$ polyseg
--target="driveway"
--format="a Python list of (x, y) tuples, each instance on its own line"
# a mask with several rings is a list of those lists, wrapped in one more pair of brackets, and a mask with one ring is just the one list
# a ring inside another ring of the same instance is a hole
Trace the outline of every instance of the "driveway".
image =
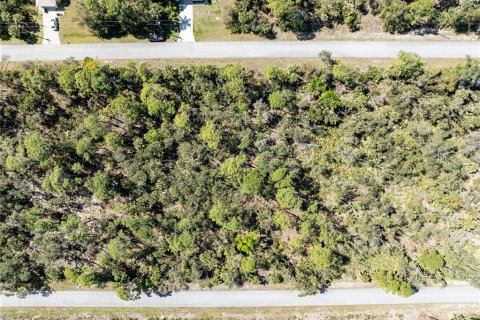
[(469, 286), (459, 286), (442, 288), (438, 287), (431, 287), (421, 288), (419, 292), (408, 298), (403, 298), (386, 292), (381, 289), (373, 288), (343, 289), (328, 289), (326, 293), (303, 297), (299, 297), (296, 291), (265, 290), (261, 291), (240, 290), (222, 291), (190, 291), (176, 292), (160, 296), (156, 294), (147, 295), (143, 294), (140, 299), (133, 301), (124, 301), (118, 298), (114, 292), (108, 291), (60, 291), (45, 295), (39, 294), (29, 295), (25, 298), (0, 296), (0, 306), (5, 307), (279, 307), (312, 306), (368, 305), (393, 305), (465, 303), (475, 303), (480, 305), (480, 290)]
[[(53, 9), (53, 8), (49, 9), (47, 13), (41, 8), (39, 8), (43, 14), (43, 23), (42, 21), (43, 29), (43, 39), (42, 44), (45, 45), (56, 44), (56, 45), (60, 44), (60, 39), (58, 31), (54, 31), (52, 27), (53, 24), (52, 19), (56, 18), (58, 13), (64, 13), (64, 8)], [(60, 24), (60, 28), (62, 27)]]
[(314, 58), (323, 50), (331, 52), (335, 58), (355, 57), (360, 58), (375, 58), (396, 57), (399, 51), (403, 50), (416, 53), (425, 58), (465, 58), (468, 54), (473, 58), (480, 58), (480, 41), (441, 41), (437, 42), (431, 41), (426, 42), (412, 41), (407, 42), (393, 41), (331, 41), (321, 42), (317, 41), (305, 42), (301, 41), (279, 42), (258, 41), (256, 42), (178, 42), (156, 43), (90, 44), (51, 45), (47, 46), (37, 45), (28, 46), (28, 50), (24, 45), (12, 46), (3, 44), (0, 48), (0, 55), (7, 55), (11, 61), (49, 61), (62, 60), (72, 57), (80, 60), (86, 57), (90, 57), (104, 60), (123, 59), (146, 59), (169, 59), (184, 58), (188, 59), (203, 58)]
[(195, 42), (193, 30), (193, 5), (191, 0), (180, 0), (180, 15), (179, 28), (180, 32), (179, 35), (178, 42)]

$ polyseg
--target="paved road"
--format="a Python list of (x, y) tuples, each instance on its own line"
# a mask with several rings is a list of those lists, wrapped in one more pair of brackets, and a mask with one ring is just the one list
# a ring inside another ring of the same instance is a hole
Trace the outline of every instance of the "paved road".
[(287, 42), (277, 42), (259, 41), (257, 42), (184, 42), (162, 43), (90, 44), (50, 45), (46, 46), (35, 45), (31, 46), (0, 46), (0, 55), (9, 55), (11, 61), (18, 61), (39, 60), (48, 61), (63, 60), (70, 57), (81, 59), (87, 56), (103, 60), (122, 59), (154, 59), (177, 58), (276, 58), (289, 57), (293, 58), (308, 57), (317, 57), (320, 51), (325, 50), (332, 52), (335, 57), (353, 57), (368, 58), (395, 57), (401, 49), (411, 52), (415, 52), (426, 58), (463, 58), (467, 55), (480, 59), (480, 41), (460, 42), (431, 42), (371, 41), (336, 41), (320, 42), (316, 41), (306, 42), (297, 41)]
[(37, 295), (30, 295), (25, 298), (10, 297), (0, 296), (0, 305), (4, 307), (145, 307), (270, 307), (289, 306), (368, 305), (428, 304), (435, 303), (439, 304), (454, 303), (480, 303), (480, 290), (465, 286), (443, 288), (435, 287), (424, 288), (414, 295), (407, 299), (386, 293), (382, 290), (373, 288), (351, 289), (329, 289), (327, 293), (304, 297), (299, 297), (297, 291), (190, 291), (174, 293), (170, 296), (162, 297), (155, 295), (150, 296), (142, 295), (141, 299), (127, 302), (119, 299), (114, 292), (92, 291), (65, 291), (52, 293), (48, 296)]

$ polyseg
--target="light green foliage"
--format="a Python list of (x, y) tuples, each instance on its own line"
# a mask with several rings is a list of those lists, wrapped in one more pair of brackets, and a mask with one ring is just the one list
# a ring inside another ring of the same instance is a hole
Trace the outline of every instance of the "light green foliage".
[(412, 16), (412, 25), (426, 27), (433, 27), (436, 25), (436, 21), (439, 17), (438, 11), (436, 9), (437, 2), (434, 0), (418, 0), (409, 4), (409, 8)]
[(77, 275), (73, 269), (69, 267), (66, 267), (64, 271), (64, 275), (67, 281), (70, 281), (72, 283), (76, 283), (77, 281)]
[(236, 248), (241, 252), (245, 253), (249, 255), (252, 254), (255, 249), (259, 243), (259, 238), (257, 233), (253, 231), (250, 231), (244, 234), (240, 234), (235, 237)]
[(27, 158), (25, 153), (26, 153), (25, 149), (22, 145), (18, 145), (16, 150), (16, 154), (14, 155), (8, 155), (5, 160), (5, 169), (8, 171), (14, 171), (23, 174), (27, 172), (29, 159)]
[(409, 53), (401, 50), (398, 56), (398, 60), (390, 69), (391, 74), (395, 77), (401, 79), (408, 79), (420, 76), (424, 71), (424, 63), (421, 59), (419, 55), (413, 53)]
[(326, 270), (332, 267), (337, 261), (335, 255), (331, 249), (322, 247), (318, 245), (314, 245), (308, 249), (308, 258), (315, 268), (322, 270)]
[(85, 127), (88, 131), (90, 135), (93, 139), (99, 139), (105, 135), (106, 133), (105, 127), (103, 123), (98, 117), (92, 115), (88, 115), (84, 120), (84, 125)]
[(260, 190), (262, 187), (264, 179), (264, 174), (258, 170), (256, 169), (249, 169), (247, 170), (246, 170), (241, 180), (240, 186), (243, 192), (247, 194), (257, 194), (261, 191)]
[(288, 106), (288, 102), (287, 98), (284, 92), (279, 91), (275, 91), (270, 94), (268, 98), (270, 105), (271, 109), (282, 109)]
[(292, 228), (293, 224), (292, 220), (289, 215), (285, 213), (280, 211), (276, 211), (273, 217), (274, 222), (279, 226), (281, 230), (286, 230)]
[(288, 170), (286, 167), (283, 167), (276, 170), (270, 175), (270, 179), (274, 182), (278, 182), (282, 180), (286, 175)]
[(219, 130), (218, 130), (213, 122), (207, 122), (200, 130), (199, 138), (203, 140), (203, 141), (207, 143), (208, 147), (212, 149), (217, 149), (220, 143), (221, 139), (221, 134)]
[(187, 232), (182, 232), (179, 236), (175, 236), (168, 238), (167, 239), (170, 249), (173, 253), (179, 254), (183, 252), (188, 249), (192, 248), (195, 242), (195, 236)]
[(93, 193), (96, 198), (100, 200), (107, 200), (111, 199), (114, 195), (114, 190), (111, 189), (112, 186), (111, 179), (106, 173), (100, 172), (96, 172), (92, 179), (88, 180), (85, 185), (89, 191)]
[(286, 209), (297, 209), (301, 207), (302, 203), (302, 201), (295, 189), (291, 187), (286, 187), (288, 188), (282, 188), (277, 191), (276, 196), (275, 196), (277, 201), (279, 202), (280, 206)]
[[(84, 267), (79, 275), (76, 276), (76, 283), (82, 286), (87, 288), (92, 286), (92, 285), (96, 284), (97, 280), (96, 276), (94, 272), (91, 268), (87, 267)], [(67, 274), (69, 273), (68, 271)]]
[(218, 203), (214, 205), (213, 205), (209, 212), (209, 218), (219, 225), (223, 225), (227, 219), (228, 213), (227, 209), (226, 209), (222, 204)]
[(248, 275), (256, 272), (257, 271), (256, 266), (255, 259), (251, 257), (246, 257), (242, 259), (241, 264), (241, 269), (242, 273)]
[(430, 250), (425, 251), (419, 256), (418, 261), (421, 267), (429, 272), (433, 274), (439, 270), (443, 267), (445, 263), (443, 257), (435, 250), (430, 249)]
[(407, 297), (411, 296), (414, 292), (413, 286), (407, 282), (401, 279), (396, 275), (392, 273), (384, 271), (377, 271), (372, 274), (372, 279), (381, 287), (385, 289), (390, 292), (397, 294), (403, 297)]
[(220, 168), (220, 170), (221, 174), (225, 176), (230, 178), (239, 177), (243, 164), (244, 166), (248, 161), (248, 159), (246, 155), (242, 154), (235, 157), (233, 157), (226, 159), (224, 163), (223, 162)]
[(77, 141), (75, 148), (76, 149), (76, 153), (81, 156), (86, 160), (88, 161), (93, 156), (94, 150), (93, 142), (91, 138), (89, 137), (85, 137)]
[(77, 62), (72, 61), (68, 61), (63, 63), (60, 70), (58, 77), (58, 81), (61, 88), (65, 93), (69, 95), (73, 95), (77, 92), (75, 80), (75, 74), (79, 71), (79, 66)]
[(46, 160), (49, 155), (49, 149), (46, 141), (44, 137), (38, 132), (33, 132), (27, 136), (24, 142), (25, 149), (28, 157), (33, 160), (41, 162)]
[(120, 232), (117, 237), (110, 240), (108, 244), (108, 253), (111, 258), (116, 261), (122, 262), (128, 260), (132, 255), (132, 244), (129, 238), (122, 233), (124, 232)]
[(112, 151), (114, 151), (118, 149), (121, 145), (122, 141), (122, 139), (121, 135), (115, 132), (108, 132), (104, 137), (105, 143), (108, 149)]
[(170, 100), (164, 88), (154, 85), (150, 84), (146, 84), (142, 90), (140, 96), (142, 102), (146, 104), (147, 109), (150, 116), (159, 116), (168, 117), (172, 116), (175, 112), (175, 102)]
[(402, 33), (408, 30), (412, 27), (412, 20), (413, 18), (409, 9), (407, 2), (400, 0), (388, 0), (384, 6), (382, 11), (381, 16), (383, 23), (383, 30), (390, 33)]
[(45, 191), (50, 192), (54, 192), (60, 194), (65, 194), (71, 188), (71, 184), (64, 171), (61, 167), (55, 166), (52, 172), (48, 173), (42, 183), (42, 187)]
[(334, 77), (345, 84), (351, 88), (354, 88), (361, 83), (362, 83), (363, 78), (362, 80), (361, 74), (358, 69), (352, 66), (348, 65), (340, 64), (338, 64), (333, 66), (332, 73)]
[(188, 114), (186, 111), (182, 111), (175, 116), (174, 121), (175, 126), (185, 129), (188, 127), (189, 119)]
[(114, 286), (114, 290), (120, 299), (128, 301), (129, 300), (135, 300), (135, 295), (130, 292), (125, 285), (119, 283), (115, 283)]

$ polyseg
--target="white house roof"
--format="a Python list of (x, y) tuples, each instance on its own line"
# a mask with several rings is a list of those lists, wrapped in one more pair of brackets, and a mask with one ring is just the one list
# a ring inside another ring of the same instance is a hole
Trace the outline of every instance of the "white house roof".
[(57, 5), (56, 0), (36, 0), (36, 6), (43, 7), (52, 7), (57, 8)]

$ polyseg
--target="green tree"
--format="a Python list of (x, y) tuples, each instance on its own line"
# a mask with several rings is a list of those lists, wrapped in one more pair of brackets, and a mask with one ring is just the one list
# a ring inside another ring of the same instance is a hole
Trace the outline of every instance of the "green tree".
[(253, 231), (249, 231), (248, 233), (242, 234), (237, 235), (235, 239), (236, 247), (239, 251), (245, 253), (249, 255), (251, 255), (260, 241), (257, 233)]
[(424, 67), (425, 65), (418, 54), (410, 53), (401, 50), (397, 57), (398, 61), (390, 68), (390, 72), (392, 76), (398, 79), (409, 79), (420, 76), (424, 71)]
[(433, 274), (435, 273), (443, 267), (445, 263), (443, 258), (436, 250), (430, 249), (421, 253), (418, 259), (418, 261), (421, 267), (427, 271)]
[(207, 143), (208, 147), (212, 149), (217, 149), (220, 143), (221, 139), (221, 133), (216, 127), (214, 123), (209, 121), (210, 122), (206, 122), (204, 126), (200, 129), (200, 133), (199, 135), (200, 139)]
[(25, 139), (24, 144), (26, 151), (28, 157), (33, 160), (41, 162), (45, 161), (49, 157), (50, 153), (49, 147), (46, 140), (41, 133), (37, 132), (31, 132)]
[(383, 27), (383, 30), (390, 33), (402, 33), (407, 31), (411, 28), (413, 19), (409, 10), (408, 5), (405, 1), (401, 0), (387, 0), (383, 6), (383, 10), (381, 11), (381, 15)]
[(97, 171), (92, 178), (87, 181), (85, 185), (88, 190), (93, 193), (96, 198), (100, 200), (108, 200), (114, 197), (115, 192), (113, 188), (113, 183), (111, 178), (108, 174), (103, 172)]
[(259, 193), (264, 181), (264, 174), (258, 170), (256, 169), (247, 169), (241, 179), (240, 186), (243, 192), (247, 194), (257, 194)]
[(286, 187), (288, 188), (282, 188), (277, 191), (276, 196), (275, 196), (277, 201), (279, 202), (280, 206), (286, 209), (297, 209), (301, 207), (302, 203), (302, 201), (295, 189), (291, 187)]

